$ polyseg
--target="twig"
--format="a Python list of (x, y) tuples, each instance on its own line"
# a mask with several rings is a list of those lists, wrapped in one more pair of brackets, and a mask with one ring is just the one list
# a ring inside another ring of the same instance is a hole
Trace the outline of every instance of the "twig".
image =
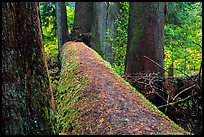
[(166, 100), (164, 99), (166, 98), (164, 98), (157, 92), (156, 91), (153, 87), (152, 85), (149, 85), (154, 91), (158, 96), (166, 102), (168, 101)]
[(182, 71), (177, 68), (173, 67), (172, 68), (177, 70), (185, 75), (189, 78), (192, 79), (191, 77)]
[(143, 56), (146, 58), (151, 61), (158, 66), (165, 72), (166, 71), (163, 67), (153, 60), (146, 56)]
[(159, 109), (164, 107), (173, 106), (177, 104), (178, 104), (182, 103), (186, 101), (192, 97), (198, 94), (197, 93), (197, 92), (187, 97), (176, 102), (174, 102), (164, 105), (160, 105), (162, 106), (156, 107)]
[(195, 44), (201, 48), (202, 48), (202, 45), (199, 44), (193, 41), (190, 41)]
[(202, 69), (202, 62), (201, 60), (200, 71), (199, 69), (198, 80), (198, 85), (201, 90), (200, 83), (200, 77)]
[(196, 86), (196, 84), (193, 84), (193, 85), (183, 90), (176, 95), (173, 99), (173, 101), (181, 94), (186, 91)]
[[(168, 104), (169, 104), (170, 96), (169, 92), (168, 91), (167, 103)], [(165, 109), (165, 114), (167, 112), (168, 108), (167, 106)]]
[[(144, 77), (140, 76), (132, 76), (130, 77), (134, 77), (134, 82), (132, 79), (131, 83), (132, 82), (139, 84), (144, 84), (146, 86), (150, 86), (153, 91), (154, 89), (154, 93), (155, 93), (162, 99), (166, 102), (167, 102), (166, 99), (165, 99), (157, 92), (156, 92), (155, 88), (163, 92), (163, 90), (160, 90), (162, 89), (156, 87), (152, 85), (154, 80), (158, 78), (157, 77), (149, 78), (150, 76), (147, 77), (143, 76)], [(150, 81), (148, 82), (142, 82), (142, 80), (146, 81)], [(137, 78), (138, 77), (140, 78)]]

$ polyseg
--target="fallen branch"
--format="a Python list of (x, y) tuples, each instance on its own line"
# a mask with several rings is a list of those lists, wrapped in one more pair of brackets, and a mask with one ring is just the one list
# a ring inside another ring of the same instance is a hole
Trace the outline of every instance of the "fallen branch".
[(202, 48), (202, 45), (199, 44), (193, 41), (190, 41), (193, 43), (201, 48)]
[(163, 70), (163, 73), (162, 74), (166, 71), (163, 67), (153, 60), (146, 56), (143, 56), (146, 58), (151, 61), (158, 66)]
[(200, 71), (199, 69), (198, 80), (198, 85), (201, 90), (200, 84), (201, 86), (200, 81), (202, 68), (202, 62), (201, 60)]
[(192, 97), (198, 94), (196, 93), (193, 94), (187, 97), (176, 102), (169, 103), (164, 105), (162, 105), (156, 108), (158, 108), (159, 109), (165, 107), (172, 106), (182, 103), (186, 101)]
[(193, 85), (183, 90), (176, 95), (173, 99), (173, 101), (181, 94), (186, 91), (196, 86), (196, 84), (193, 84)]

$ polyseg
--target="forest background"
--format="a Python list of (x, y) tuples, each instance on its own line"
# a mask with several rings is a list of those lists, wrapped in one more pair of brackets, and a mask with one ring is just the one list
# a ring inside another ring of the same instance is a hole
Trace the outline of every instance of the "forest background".
[[(202, 59), (202, 23), (201, 25), (202, 17), (202, 2), (167, 2), (167, 11), (165, 19), (165, 24), (164, 31), (165, 29), (164, 40), (164, 69), (167, 70), (169, 66), (173, 63), (175, 69), (173, 74), (176, 76), (183, 76), (184, 73), (190, 75), (198, 73)], [(117, 30), (115, 35), (115, 39), (109, 37), (111, 30), (106, 32), (107, 39), (104, 43), (115, 41), (113, 49), (114, 57), (112, 67), (120, 74), (124, 73), (125, 64), (124, 66), (125, 59), (127, 42), (128, 14), (129, 7), (128, 2), (121, 2), (121, 8), (114, 23), (117, 25)], [(56, 11), (55, 2), (40, 2), (40, 12), (42, 24), (43, 36), (44, 44), (47, 58), (48, 62), (57, 62), (58, 47), (57, 44), (57, 36)], [(68, 21), (67, 22), (69, 33), (70, 33), (73, 27), (74, 19), (75, 2), (65, 2)], [(167, 72), (164, 73), (167, 75)]]
[[(168, 70), (173, 64), (173, 76), (178, 77), (191, 76), (199, 73), (201, 67), (202, 59), (202, 2), (166, 2), (166, 10), (164, 30), (164, 70)], [(58, 59), (58, 43), (56, 15), (56, 7), (55, 2), (40, 2), (40, 11), (43, 34), (43, 39), (45, 50), (46, 56), (48, 63), (49, 71), (51, 78), (52, 85), (54, 90), (57, 89), (58, 82), (55, 78), (60, 76), (54, 74), (59, 71), (57, 65)], [(113, 62), (110, 62), (112, 66), (118, 74), (123, 75), (125, 70), (125, 61), (127, 48), (128, 34), (129, 7), (128, 2), (120, 2), (120, 9), (117, 13), (117, 16), (113, 23), (117, 26), (115, 34), (112, 30), (107, 30), (105, 37), (104, 44), (109, 44), (114, 42), (112, 49), (113, 49)], [(65, 2), (66, 6), (68, 32), (69, 34), (73, 30), (74, 24), (75, 2)], [(185, 127), (190, 132), (192, 128), (196, 129), (196, 127)], [(165, 71), (165, 76), (169, 76), (168, 71)], [(114, 37), (111, 36), (114, 35)]]

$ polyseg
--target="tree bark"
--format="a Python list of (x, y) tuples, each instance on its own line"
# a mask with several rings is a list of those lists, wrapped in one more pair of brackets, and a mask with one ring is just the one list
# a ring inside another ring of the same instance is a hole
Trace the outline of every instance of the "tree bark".
[(93, 2), (76, 2), (75, 5), (75, 9), (74, 24), (73, 30), (77, 28), (80, 28), (80, 33), (89, 33), (91, 30), (92, 15), (93, 9)]
[(49, 101), (51, 97), (49, 93), (49, 82), (46, 63), (42, 41), (42, 35), (41, 31), (40, 22), (39, 11), (37, 2), (3, 2), (2, 6), (2, 72), (2, 132), (5, 134), (51, 134), (51, 130), (48, 117), (44, 111), (49, 111), (50, 103)]
[(70, 35), (69, 34), (70, 41), (78, 41), (83, 42), (87, 45), (91, 47), (90, 42), (91, 37), (90, 33), (91, 29), (92, 16), (93, 8), (93, 2), (76, 2), (75, 5), (75, 9), (74, 24), (73, 28)]
[(60, 50), (63, 44), (67, 42), (68, 40), (68, 31), (67, 20), (66, 7), (65, 2), (56, 2), (56, 13), (57, 23), (57, 27), (58, 43), (58, 49)]
[[(130, 2), (129, 20), (128, 31), (128, 36), (127, 51), (125, 65), (125, 73), (129, 75), (136, 73), (145, 72), (145, 73), (158, 72), (162, 72), (163, 63), (163, 59), (164, 33), (164, 3), (162, 2)], [(152, 62), (146, 58), (144, 56), (148, 57), (154, 61)], [(159, 64), (161, 66), (160, 67), (154, 63), (155, 62)]]
[(57, 28), (58, 44), (58, 66), (61, 71), (61, 66), (60, 51), (64, 43), (66, 43), (68, 40), (68, 31), (67, 20), (66, 7), (65, 2), (56, 2), (56, 12), (57, 24)]
[[(113, 63), (113, 51), (114, 41), (111, 41), (111, 39), (114, 39), (114, 35), (116, 31), (116, 27), (114, 23), (114, 21), (116, 18), (117, 11), (119, 10), (119, 2), (96, 2), (94, 3), (93, 12), (93, 18), (91, 32), (92, 37), (91, 41), (91, 45), (93, 49), (97, 51), (105, 60), (111, 63)], [(109, 34), (108, 35), (105, 33), (109, 32)]]

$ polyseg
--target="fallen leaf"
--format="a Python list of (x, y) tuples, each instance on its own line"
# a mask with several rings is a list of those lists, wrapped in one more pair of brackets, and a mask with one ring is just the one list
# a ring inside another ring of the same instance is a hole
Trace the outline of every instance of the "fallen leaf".
[(104, 122), (104, 118), (103, 118), (99, 121), (100, 123)]

